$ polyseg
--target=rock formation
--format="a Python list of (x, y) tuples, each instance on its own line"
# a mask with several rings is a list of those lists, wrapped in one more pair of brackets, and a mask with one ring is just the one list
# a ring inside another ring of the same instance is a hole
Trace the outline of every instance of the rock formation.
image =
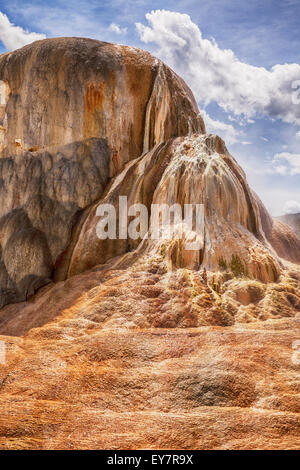
[(12, 53), (2, 55), (0, 63), (1, 91), (1, 106), (0, 122), (2, 126), (0, 164), (1, 183), (0, 194), (2, 203), (0, 213), (2, 263), (1, 268), (1, 306), (14, 300), (23, 300), (38, 287), (47, 282), (61, 255), (70, 243), (72, 230), (81, 212), (100, 199), (110, 179), (120, 173), (128, 162), (135, 159), (154, 146), (173, 137), (204, 131), (204, 126), (191, 93), (182, 80), (163, 64), (146, 53), (133, 49), (80, 39), (53, 39), (32, 44)]
[[(298, 353), (300, 298), (300, 240), (285, 223), (272, 219), (259, 199), (248, 186), (244, 173), (219, 137), (207, 134), (192, 93), (181, 79), (165, 65), (144, 51), (87, 39), (64, 38), (40, 41), (0, 57), (0, 165), (1, 181), (0, 236), (1, 254), (0, 277), (0, 339), (6, 346), (6, 356), (0, 368), (0, 403), (4, 410), (0, 417), (0, 448), (66, 448), (257, 449), (298, 448), (300, 443)], [(152, 204), (202, 204), (204, 211), (203, 243), (199, 249), (187, 250), (184, 242), (190, 235), (185, 227), (182, 239), (174, 233), (170, 239), (98, 239), (99, 205), (110, 203), (118, 210), (119, 196), (127, 196), (128, 204), (144, 204), (150, 210)]]

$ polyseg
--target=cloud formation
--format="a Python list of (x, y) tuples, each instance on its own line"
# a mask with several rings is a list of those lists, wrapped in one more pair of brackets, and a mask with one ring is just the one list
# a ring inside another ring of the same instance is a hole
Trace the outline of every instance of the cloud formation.
[(287, 201), (284, 207), (284, 213), (287, 214), (295, 214), (300, 213), (300, 202), (294, 201)]
[(293, 101), (295, 90), (295, 81), (300, 80), (300, 65), (295, 63), (291, 64), (275, 65), (269, 70), (263, 67), (258, 67), (242, 62), (237, 58), (232, 50), (221, 49), (214, 39), (204, 39), (198, 26), (191, 19), (189, 15), (163, 10), (157, 10), (146, 14), (148, 26), (136, 22), (136, 27), (141, 40), (145, 43), (155, 43), (158, 47), (156, 54), (181, 75), (192, 88), (198, 100), (206, 106), (211, 102), (215, 102), (226, 111), (249, 119), (258, 115), (264, 115), (290, 123), (300, 124), (300, 104), (296, 105)]
[(200, 112), (201, 115), (204, 120), (207, 132), (214, 134), (220, 134), (225, 141), (227, 145), (231, 145), (239, 141), (238, 140), (239, 132), (231, 125), (218, 120), (215, 120), (209, 116), (207, 112), (203, 109), (201, 109)]
[(10, 22), (7, 16), (0, 11), (0, 39), (8, 51), (14, 50), (24, 46), (37, 40), (45, 39), (46, 37), (45, 35), (25, 30), (20, 26), (16, 26)]
[(293, 154), (288, 152), (276, 153), (271, 164), (275, 165), (271, 171), (278, 174), (294, 176), (295, 175), (300, 175), (300, 154)]
[(109, 30), (119, 35), (125, 34), (127, 33), (127, 29), (126, 27), (122, 28), (118, 25), (115, 23), (111, 23), (109, 27)]

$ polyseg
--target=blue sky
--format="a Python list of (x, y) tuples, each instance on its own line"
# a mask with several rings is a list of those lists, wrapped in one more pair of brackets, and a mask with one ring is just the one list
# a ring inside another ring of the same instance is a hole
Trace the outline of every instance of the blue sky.
[(79, 36), (131, 45), (146, 49), (162, 58), (185, 79), (194, 92), (205, 119), (208, 129), (224, 138), (229, 149), (246, 171), (249, 183), (258, 194), (272, 214), (278, 215), (286, 211), (300, 211), (300, 98), (293, 102), (300, 84), (300, 34), (299, 30), (300, 0), (252, 0), (247, 2), (242, 0), (204, 0), (160, 1), (136, 0), (89, 1), (77, 0), (70, 2), (49, 0), (49, 2), (20, 0), (0, 1), (0, 10), (6, 17), (0, 16), (0, 53), (21, 46), (23, 41), (29, 42), (43, 35), (48, 37), (61, 36)]

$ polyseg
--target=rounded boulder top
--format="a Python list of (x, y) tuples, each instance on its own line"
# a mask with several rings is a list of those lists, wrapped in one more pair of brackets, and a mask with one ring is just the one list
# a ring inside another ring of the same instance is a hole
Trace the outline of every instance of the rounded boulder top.
[(179, 77), (167, 66), (147, 52), (135, 48), (102, 42), (97, 40), (80, 38), (55, 38), (35, 42), (15, 51), (0, 56), (1, 109), (0, 120), (2, 131), (0, 138), (0, 156), (10, 156), (25, 151), (35, 151), (52, 146), (59, 146), (95, 137), (106, 139), (111, 153), (111, 176), (117, 174), (129, 160), (136, 158), (156, 144), (171, 138), (195, 132), (203, 133), (205, 129), (192, 93), (183, 80)]

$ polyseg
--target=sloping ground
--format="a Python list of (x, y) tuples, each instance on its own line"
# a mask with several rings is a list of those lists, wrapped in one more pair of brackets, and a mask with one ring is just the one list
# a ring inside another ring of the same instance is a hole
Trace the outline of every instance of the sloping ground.
[(292, 362), (293, 344), (299, 337), (299, 319), (285, 319), (230, 327), (207, 327), (188, 329), (143, 329), (109, 328), (101, 330), (91, 326), (91, 322), (75, 322), (65, 327), (60, 323), (31, 331), (25, 338), (1, 337), (7, 344), (8, 366), (1, 370), (1, 382), (0, 448), (5, 449), (224, 449), (298, 449), (300, 444), (299, 399), (299, 367)]
[[(265, 286), (268, 292), (259, 305), (251, 303), (247, 280), (232, 280), (231, 291), (242, 295), (243, 306), (233, 325), (232, 318), (214, 297), (225, 298), (229, 294), (218, 295), (195, 271), (180, 269), (173, 273), (160, 274), (151, 272), (160, 262), (151, 260), (147, 270), (138, 263), (124, 270), (96, 269), (44, 288), (29, 302), (21, 304), (18, 317), (6, 324), (7, 334), (25, 333), (23, 337), (0, 336), (6, 345), (6, 364), (0, 367), (0, 448), (5, 449), (273, 449), (298, 449), (300, 444), (300, 353), (299, 349), (300, 325), (299, 314), (284, 295), (287, 284), (294, 299), (300, 300), (299, 287), (300, 272), (297, 266), (289, 265), (289, 274), (278, 283)], [(4, 310), (10, 319), (14, 306), (8, 306)], [(42, 322), (44, 326), (28, 329)]]

